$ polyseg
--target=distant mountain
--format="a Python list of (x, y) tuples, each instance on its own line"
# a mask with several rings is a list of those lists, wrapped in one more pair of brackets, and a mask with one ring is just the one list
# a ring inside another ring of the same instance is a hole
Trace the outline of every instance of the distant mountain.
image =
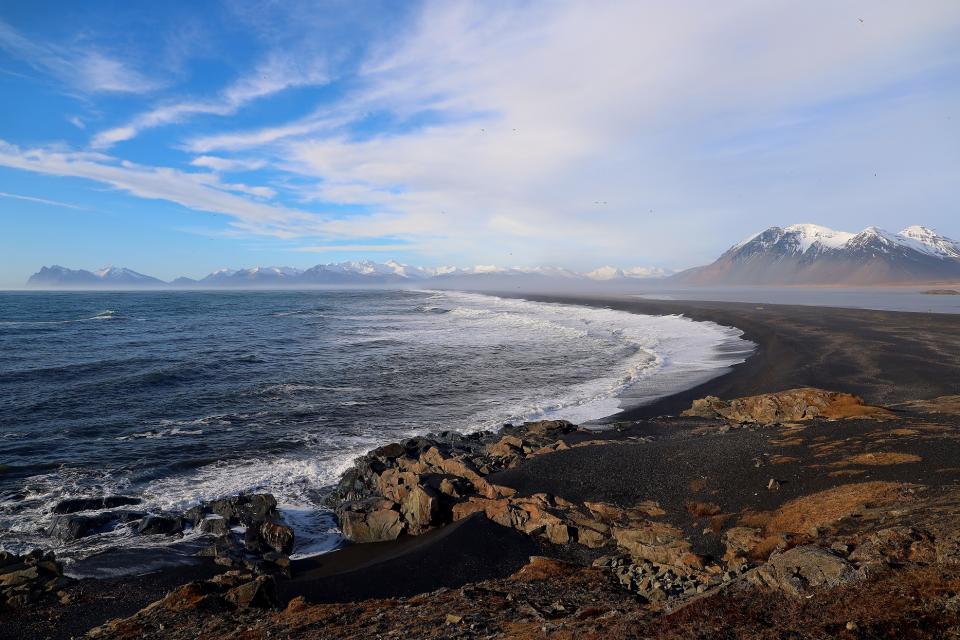
[(85, 270), (73, 270), (57, 265), (49, 267), (44, 267), (28, 279), (27, 286), (41, 288), (81, 288), (92, 287), (115, 288), (142, 288), (162, 286), (168, 284), (158, 279), (128, 269), (109, 266), (93, 272)]
[(639, 267), (625, 270), (608, 266), (585, 274), (558, 267), (504, 268), (493, 265), (480, 265), (464, 268), (446, 266), (431, 268), (418, 267), (389, 260), (387, 262), (357, 261), (322, 264), (306, 269), (287, 267), (255, 267), (243, 269), (220, 269), (198, 280), (181, 277), (169, 283), (129, 270), (110, 267), (95, 272), (68, 269), (59, 266), (45, 267), (28, 279), (28, 287), (45, 288), (130, 288), (166, 286), (172, 288), (273, 288), (327, 286), (375, 286), (406, 285), (453, 288), (514, 288), (518, 286), (527, 287), (552, 283), (559, 285), (580, 282), (585, 286), (597, 280), (612, 282), (636, 281), (643, 278), (658, 277), (665, 273), (662, 269)]
[(689, 285), (792, 285), (815, 284), (844, 285), (867, 285), (925, 283), (960, 280), (960, 244), (925, 227), (912, 226), (894, 234), (872, 226), (858, 233), (843, 232), (812, 224), (797, 224), (782, 228), (772, 227), (753, 235), (730, 248), (712, 264), (678, 273), (670, 278), (671, 282)]

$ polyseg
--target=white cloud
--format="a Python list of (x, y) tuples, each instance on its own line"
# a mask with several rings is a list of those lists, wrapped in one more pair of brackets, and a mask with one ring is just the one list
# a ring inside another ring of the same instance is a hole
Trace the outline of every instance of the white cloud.
[(0, 197), (25, 201), (53, 206), (79, 210), (87, 210), (87, 208), (82, 206), (44, 198), (4, 192), (0, 192)]
[(0, 48), (34, 68), (50, 75), (70, 86), (85, 92), (130, 93), (138, 94), (150, 92), (160, 87), (160, 83), (147, 77), (120, 60), (89, 46), (80, 47), (32, 41), (18, 32), (5, 22), (0, 19)]
[(417, 247), (407, 244), (344, 244), (340, 245), (317, 245), (297, 247), (293, 248), (292, 251), (310, 253), (349, 252), (373, 252), (396, 251), (408, 251)]
[(201, 167), (221, 172), (248, 171), (259, 169), (265, 166), (266, 162), (261, 160), (239, 159), (235, 159), (204, 155), (193, 159), (190, 163), (193, 166)]
[(228, 116), (236, 113), (249, 102), (292, 88), (322, 84), (330, 81), (326, 63), (317, 59), (308, 60), (305, 65), (296, 55), (283, 54), (275, 52), (249, 74), (239, 79), (224, 90), (215, 99), (174, 102), (159, 106), (137, 116), (126, 124), (100, 132), (93, 137), (91, 144), (94, 148), (107, 148), (119, 142), (134, 138), (144, 130), (183, 121), (192, 116), (203, 115)]
[(100, 153), (72, 152), (48, 149), (22, 149), (0, 140), (0, 165), (43, 174), (83, 178), (103, 183), (141, 198), (166, 200), (193, 210), (224, 214), (234, 219), (234, 227), (244, 231), (283, 238), (291, 238), (303, 235), (331, 236), (326, 230), (327, 222), (323, 217), (305, 212), (246, 199), (231, 192), (249, 193), (266, 198), (273, 193), (257, 187), (221, 183), (215, 174), (203, 172), (193, 173), (162, 167), (149, 167), (115, 159)]
[[(941, 119), (960, 105), (955, 83), (936, 79), (956, 71), (954, 36), (960, 29), (960, 3), (934, 0), (914, 5), (865, 1), (653, 3), (611, 0), (603, 2), (427, 3), (417, 21), (376, 45), (340, 97), (316, 106), (308, 116), (255, 129), (191, 136), (178, 145), (196, 155), (190, 164), (220, 173), (266, 167), (289, 175), (266, 186), (227, 184), (214, 174), (122, 165), (105, 156), (16, 151), (13, 161), (30, 170), (90, 177), (145, 197), (163, 197), (200, 210), (227, 212), (248, 230), (289, 237), (324, 235), (365, 243), (376, 236), (412, 242), (422, 254), (444, 259), (534, 263), (633, 264), (642, 259), (679, 268), (714, 256), (718, 248), (800, 209), (819, 219), (861, 215), (882, 218), (850, 227), (878, 223), (893, 211), (936, 211), (946, 221), (960, 160)], [(251, 73), (213, 99), (163, 104), (94, 139), (101, 147), (198, 114), (232, 115), (249, 102), (303, 83), (326, 81), (325, 57), (311, 53), (273, 58), (269, 74)], [(271, 198), (275, 188), (308, 202), (355, 206), (365, 212), (346, 218), (320, 217), (244, 197)], [(353, 127), (372, 113), (400, 126), (359, 136)], [(857, 178), (868, 163), (899, 179), (878, 184)], [(242, 161), (210, 154), (243, 151)], [(949, 232), (950, 225), (929, 217), (925, 221)]]
[[(520, 251), (532, 261), (589, 254), (644, 257), (664, 263), (712, 255), (728, 234), (738, 236), (768, 222), (760, 219), (800, 202), (826, 211), (836, 207), (837, 195), (816, 190), (816, 175), (787, 193), (773, 194), (787, 179), (790, 161), (815, 174), (824, 162), (803, 152), (788, 135), (804, 125), (797, 113), (842, 119), (844, 110), (899, 109), (902, 105), (873, 96), (949, 63), (940, 53), (960, 24), (960, 4), (935, 1), (916, 6), (868, 2), (832, 3), (751, 2), (658, 4), (614, 1), (598, 3), (525, 3), (506, 6), (451, 2), (428, 3), (414, 28), (379, 46), (360, 71), (360, 89), (308, 118), (284, 125), (197, 138), (186, 143), (192, 151), (259, 149), (275, 166), (317, 183), (305, 196), (321, 201), (371, 207), (372, 214), (330, 223), (344, 236), (400, 236), (441, 238), (450, 251), (502, 259)], [(753, 184), (726, 185), (725, 179), (761, 161), (757, 154), (731, 162), (720, 155), (727, 141), (759, 135), (791, 159), (762, 169), (775, 173), (764, 177), (768, 198), (752, 198)], [(437, 123), (358, 139), (343, 132), (337, 120), (345, 113), (357, 118), (383, 110), (400, 119), (429, 112)], [(679, 227), (698, 230), (685, 236), (682, 252), (673, 245)], [(820, 151), (856, 160), (857, 149)], [(906, 129), (918, 112), (906, 111), (896, 117)], [(866, 200), (881, 207), (886, 194), (876, 189)], [(816, 127), (805, 134), (820, 140), (828, 129)], [(879, 129), (864, 135), (890, 140), (890, 132)], [(935, 168), (940, 173), (954, 171), (956, 163)]]

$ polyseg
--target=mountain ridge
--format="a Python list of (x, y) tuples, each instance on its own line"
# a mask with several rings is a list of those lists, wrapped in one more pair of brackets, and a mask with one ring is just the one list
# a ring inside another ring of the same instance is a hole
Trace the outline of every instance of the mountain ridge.
[(960, 280), (960, 243), (923, 226), (911, 225), (894, 234), (873, 225), (857, 233), (838, 231), (816, 224), (795, 224), (784, 227), (771, 227), (752, 235), (731, 247), (711, 264), (682, 271), (668, 278), (673, 283), (700, 286), (761, 285), (835, 285), (868, 286), (891, 284), (923, 284)]

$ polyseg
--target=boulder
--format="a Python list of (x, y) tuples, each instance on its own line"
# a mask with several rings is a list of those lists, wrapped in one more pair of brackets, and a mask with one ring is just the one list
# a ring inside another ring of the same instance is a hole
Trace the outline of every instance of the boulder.
[(702, 566), (700, 559), (692, 553), (690, 544), (679, 529), (665, 523), (645, 521), (639, 521), (631, 524), (630, 528), (614, 527), (612, 531), (614, 539), (619, 547), (625, 550), (635, 559), (646, 560), (660, 564), (679, 566)]
[(439, 523), (439, 496), (431, 487), (417, 484), (401, 502), (400, 510), (407, 525), (407, 531), (415, 535)]
[(864, 578), (863, 574), (845, 559), (825, 549), (812, 545), (805, 545), (771, 556), (767, 563), (759, 567), (753, 579), (756, 583), (793, 596), (803, 596), (814, 590), (827, 589)]
[(404, 526), (398, 506), (395, 502), (381, 498), (368, 498), (366, 499), (344, 503), (338, 511), (341, 531), (348, 540), (359, 543), (394, 540), (403, 532)]
[(105, 496), (107, 497), (87, 498), (79, 498), (67, 499), (60, 502), (53, 508), (53, 513), (58, 515), (75, 513), (82, 511), (112, 509), (117, 507), (133, 505), (142, 503), (141, 499), (127, 496)]
[(183, 518), (161, 515), (146, 515), (140, 522), (136, 530), (138, 534), (145, 535), (169, 535), (182, 532), (184, 523)]
[(63, 515), (55, 518), (49, 530), (50, 535), (62, 541), (71, 541), (107, 531), (117, 519), (116, 515), (108, 512), (94, 515)]
[(234, 524), (242, 524), (248, 526), (264, 522), (276, 515), (276, 499), (270, 494), (250, 494), (248, 495), (240, 495), (211, 502), (206, 506), (205, 512), (219, 515)]
[(293, 552), (294, 544), (294, 533), (291, 527), (276, 521), (270, 521), (262, 524), (260, 528), (260, 536), (264, 543), (276, 552), (280, 554), (288, 555)]
[(221, 516), (211, 514), (199, 521), (199, 528), (201, 532), (210, 534), (216, 536), (222, 536), (227, 535), (230, 531), (229, 521)]
[(276, 595), (275, 582), (270, 576), (260, 576), (249, 582), (242, 584), (227, 591), (223, 598), (228, 602), (239, 608), (279, 608), (279, 602)]

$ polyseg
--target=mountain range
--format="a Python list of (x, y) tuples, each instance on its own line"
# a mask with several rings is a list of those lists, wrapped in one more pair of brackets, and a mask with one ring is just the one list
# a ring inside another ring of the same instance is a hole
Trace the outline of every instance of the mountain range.
[(862, 286), (889, 284), (912, 284), (960, 281), (960, 244), (923, 226), (910, 226), (895, 234), (872, 226), (857, 233), (843, 232), (812, 224), (797, 224), (785, 227), (772, 227), (751, 236), (730, 248), (711, 264), (681, 272), (670, 278), (674, 283), (688, 285), (839, 285)]
[(97, 271), (75, 270), (56, 265), (43, 268), (28, 279), (27, 286), (33, 288), (241, 288), (349, 285), (394, 285), (409, 284), (458, 286), (470, 283), (495, 285), (507, 281), (534, 285), (538, 282), (549, 281), (589, 282), (594, 281), (614, 282), (630, 279), (661, 277), (668, 275), (663, 269), (638, 267), (627, 270), (606, 266), (584, 274), (557, 267), (503, 268), (491, 265), (480, 265), (468, 268), (445, 267), (423, 268), (389, 260), (383, 263), (360, 261), (320, 264), (307, 269), (288, 267), (257, 267), (242, 269), (220, 269), (198, 280), (184, 277), (167, 282), (124, 268), (106, 267)]
[(625, 269), (607, 266), (583, 273), (557, 267), (504, 268), (486, 264), (468, 268), (445, 267), (423, 268), (389, 260), (383, 263), (360, 261), (321, 264), (305, 269), (289, 267), (256, 267), (244, 269), (220, 269), (198, 280), (183, 277), (167, 282), (125, 268), (107, 267), (96, 271), (74, 270), (59, 266), (44, 267), (28, 279), (27, 286), (34, 288), (264, 288), (373, 285), (410, 285), (443, 288), (565, 288), (615, 287), (619, 285), (726, 286), (751, 285), (842, 285), (855, 286), (960, 282), (960, 244), (924, 226), (910, 226), (894, 234), (872, 226), (856, 234), (812, 224), (797, 224), (784, 227), (770, 227), (747, 238), (728, 249), (713, 263), (672, 274), (658, 268), (640, 267)]

